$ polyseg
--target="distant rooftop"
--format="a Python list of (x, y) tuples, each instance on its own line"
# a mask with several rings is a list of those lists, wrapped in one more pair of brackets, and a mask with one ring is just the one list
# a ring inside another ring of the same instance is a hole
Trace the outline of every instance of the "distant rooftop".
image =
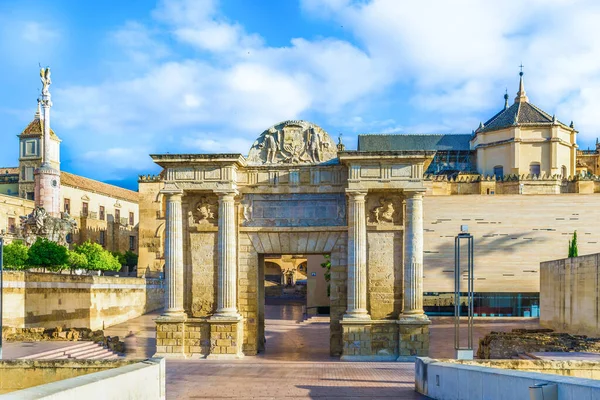
[(470, 151), (470, 144), (471, 134), (369, 134), (358, 136), (358, 151), (412, 151), (416, 150), (437, 151)]

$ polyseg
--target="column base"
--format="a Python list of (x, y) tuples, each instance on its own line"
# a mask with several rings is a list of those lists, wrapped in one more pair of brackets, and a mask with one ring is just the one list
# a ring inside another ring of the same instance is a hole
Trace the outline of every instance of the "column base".
[(367, 310), (358, 309), (351, 312), (346, 312), (343, 316), (342, 322), (347, 320), (352, 321), (369, 321), (371, 320), (371, 316), (369, 315)]
[(399, 356), (396, 361), (405, 362), (407, 361), (412, 362), (418, 357), (427, 357), (429, 353), (429, 326), (431, 322), (425, 314), (402, 314), (397, 322), (399, 326), (399, 343), (398, 347), (399, 351)]
[(170, 309), (168, 310), (164, 310), (160, 317), (177, 318), (184, 319), (188, 316), (187, 315), (183, 309)]

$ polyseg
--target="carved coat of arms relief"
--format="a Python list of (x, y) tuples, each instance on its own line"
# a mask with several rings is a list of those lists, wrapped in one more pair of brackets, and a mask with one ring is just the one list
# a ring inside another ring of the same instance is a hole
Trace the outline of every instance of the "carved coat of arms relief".
[(331, 160), (337, 156), (336, 146), (327, 133), (319, 127), (306, 121), (286, 121), (271, 127), (262, 133), (254, 143), (248, 155), (248, 161), (250, 165), (305, 164), (318, 164)]

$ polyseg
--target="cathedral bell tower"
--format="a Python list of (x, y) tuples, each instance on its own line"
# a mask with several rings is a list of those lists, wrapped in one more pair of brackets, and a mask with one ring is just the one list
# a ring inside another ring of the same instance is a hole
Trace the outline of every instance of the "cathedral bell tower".
[(58, 145), (51, 141), (50, 114), (50, 109), (52, 105), (49, 87), (51, 83), (50, 74), (50, 67), (40, 69), (40, 75), (43, 86), (41, 99), (42, 117), (42, 146), (43, 156), (41, 166), (35, 170), (34, 174), (35, 184), (35, 201), (36, 207), (43, 207), (49, 215), (56, 217), (60, 217), (60, 171), (57, 163), (51, 163), (53, 153), (58, 154), (58, 148), (53, 147)]

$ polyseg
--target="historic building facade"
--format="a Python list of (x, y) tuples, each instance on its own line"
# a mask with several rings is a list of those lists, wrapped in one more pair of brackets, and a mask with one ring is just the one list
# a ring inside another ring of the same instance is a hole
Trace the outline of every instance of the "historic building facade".
[[(504, 108), (470, 135), (359, 135), (357, 151), (346, 151), (316, 125), (303, 121), (286, 121), (264, 131), (254, 143), (247, 157), (239, 154), (192, 155), (154, 155), (153, 160), (164, 169), (159, 176), (140, 176), (140, 274), (155, 276), (167, 272), (170, 310), (157, 321), (159, 353), (189, 357), (254, 354), (264, 347), (264, 282), (270, 260), (282, 256), (325, 254), (331, 255), (331, 311), (330, 352), (348, 358), (392, 359), (427, 353), (427, 322), (422, 313), (445, 315), (453, 314), (454, 238), (464, 224), (475, 237), (475, 314), (482, 316), (537, 316), (539, 312), (539, 263), (564, 256), (571, 233), (578, 230), (580, 254), (598, 252), (600, 228), (587, 221), (600, 215), (595, 203), (600, 192), (600, 180), (594, 175), (598, 156), (588, 151), (584, 172), (582, 153), (577, 151), (576, 131), (528, 102), (522, 76), (514, 104), (509, 107), (506, 95)], [(417, 341), (406, 340), (410, 333)], [(190, 332), (186, 336), (170, 332)]]
[(285, 121), (263, 132), (253, 145), (247, 158), (240, 154), (158, 155), (151, 156), (164, 170), (155, 200), (157, 204), (165, 204), (164, 251), (167, 288), (165, 313), (157, 320), (157, 353), (168, 356), (221, 358), (255, 354), (264, 347), (264, 285), (265, 259), (272, 255), (327, 254), (331, 256), (331, 316), (330, 351), (347, 359), (404, 359), (428, 353), (428, 320), (423, 311), (422, 288), (423, 226), (423, 172), (434, 153), (423, 151), (372, 153), (341, 150), (320, 127), (305, 121)]
[(49, 87), (51, 83), (49, 68), (43, 68), (40, 75), (43, 86), (42, 93), (33, 119), (19, 135), (19, 167), (0, 168), (0, 231), (8, 241), (20, 237), (20, 217), (30, 214), (36, 206), (42, 206), (50, 216), (60, 217), (64, 212), (74, 218), (77, 223), (77, 229), (68, 237), (71, 243), (80, 243), (89, 240), (99, 243), (111, 251), (138, 251), (138, 238), (137, 229), (139, 221), (138, 193), (60, 170), (60, 147), (61, 141), (50, 125), (50, 114), (52, 103)]

